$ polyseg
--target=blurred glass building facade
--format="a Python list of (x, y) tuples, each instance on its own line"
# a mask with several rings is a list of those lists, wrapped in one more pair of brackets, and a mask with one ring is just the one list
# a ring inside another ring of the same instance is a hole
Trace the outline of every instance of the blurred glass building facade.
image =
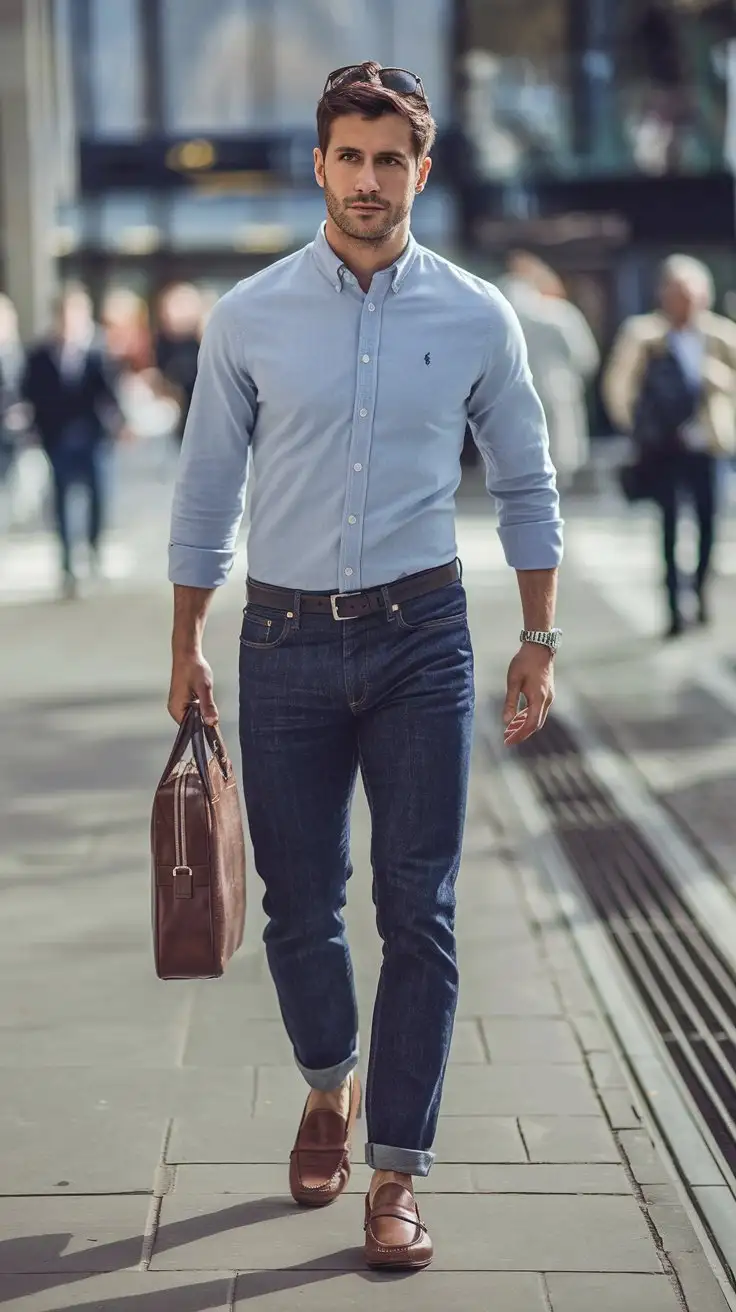
[(715, 272), (720, 296), (736, 285), (734, 254), (734, 165), (736, 161), (736, 7), (733, 0), (523, 0), (523, 21), (519, 0), (457, 0), (455, 111), (464, 129), (467, 150), (463, 177), (458, 179), (462, 243), (473, 259), (490, 263), (505, 246), (528, 246), (557, 266), (604, 341), (621, 317), (649, 303), (659, 259), (677, 248), (705, 257)]
[[(57, 242), (63, 266), (100, 291), (106, 282), (124, 280), (146, 292), (175, 277), (203, 280), (217, 289), (312, 239), (324, 214), (323, 198), (313, 179), (314, 113), (326, 74), (334, 67), (365, 58), (422, 69), (440, 126), (447, 126), (451, 106), (450, 0), (420, 0), (421, 20), (406, 0), (144, 0), (57, 0), (57, 20), (74, 72), (75, 108), (79, 145), (79, 187), (77, 197), (60, 209)], [(415, 229), (419, 238), (441, 250), (450, 248), (456, 229), (455, 194), (446, 175), (417, 205)]]
[(97, 295), (120, 281), (148, 295), (175, 278), (195, 279), (216, 291), (311, 239), (323, 215), (323, 197), (313, 180), (314, 110), (328, 70), (367, 56), (422, 72), (440, 127), (432, 184), (416, 204), (414, 224), (418, 239), (492, 277), (510, 246), (532, 248), (559, 269), (605, 345), (621, 316), (649, 303), (657, 261), (675, 248), (705, 256), (715, 273), (720, 297), (736, 288), (734, 249), (734, 167), (736, 163), (736, 0), (271, 0), (0, 0), (0, 284), (19, 299), (25, 324), (41, 324), (54, 269), (86, 281)]

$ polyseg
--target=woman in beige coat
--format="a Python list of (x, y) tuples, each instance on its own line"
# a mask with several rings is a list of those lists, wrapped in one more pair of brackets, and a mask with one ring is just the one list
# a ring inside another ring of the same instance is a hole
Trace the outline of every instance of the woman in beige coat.
[(714, 295), (711, 273), (702, 263), (688, 256), (674, 255), (664, 263), (660, 284), (660, 311), (627, 319), (618, 332), (602, 381), (603, 398), (612, 421), (624, 432), (635, 432), (635, 413), (648, 365), (655, 357), (670, 354), (693, 393), (693, 417), (670, 435), (658, 469), (656, 499), (662, 511), (662, 540), (670, 618), (668, 636), (674, 637), (684, 632), (685, 622), (681, 606), (681, 582), (676, 556), (678, 516), (684, 497), (693, 501), (699, 525), (699, 557), (694, 579), (698, 623), (706, 623), (709, 617), (706, 593), (714, 544), (720, 457), (732, 457), (736, 451), (736, 323), (711, 312)]

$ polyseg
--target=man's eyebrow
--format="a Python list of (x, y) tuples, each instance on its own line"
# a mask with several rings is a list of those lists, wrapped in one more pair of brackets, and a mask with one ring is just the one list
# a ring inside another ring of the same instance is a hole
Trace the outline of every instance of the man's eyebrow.
[[(400, 149), (385, 149), (387, 150), (375, 151), (376, 157), (390, 157), (405, 160), (409, 159), (409, 155)], [(339, 145), (335, 147), (336, 153), (341, 153), (348, 152), (364, 156), (364, 152), (360, 147), (347, 145)]]

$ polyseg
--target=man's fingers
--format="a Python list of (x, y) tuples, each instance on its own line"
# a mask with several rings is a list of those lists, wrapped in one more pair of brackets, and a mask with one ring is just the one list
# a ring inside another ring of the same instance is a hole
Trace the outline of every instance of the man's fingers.
[(507, 693), (502, 716), (504, 725), (507, 727), (518, 713), (519, 706), (519, 702), (521, 695), (521, 685), (519, 681), (510, 678), (507, 689)]
[(515, 745), (525, 741), (538, 731), (543, 724), (544, 702), (540, 699), (530, 701), (527, 707), (521, 712), (516, 715), (507, 727), (504, 740), (506, 745)]

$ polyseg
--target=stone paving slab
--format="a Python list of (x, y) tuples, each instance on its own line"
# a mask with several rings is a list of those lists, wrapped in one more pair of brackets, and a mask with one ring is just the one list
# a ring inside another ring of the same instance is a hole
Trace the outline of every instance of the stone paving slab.
[(619, 1133), (618, 1138), (628, 1160), (635, 1178), (640, 1186), (655, 1185), (667, 1185), (671, 1183), (671, 1178), (660, 1156), (657, 1152), (646, 1131), (642, 1129), (636, 1130), (624, 1130)]
[[(635, 1199), (623, 1197), (433, 1195), (423, 1208), (437, 1248), (436, 1270), (530, 1271), (593, 1271), (658, 1272), (662, 1271), (650, 1235)], [(279, 1269), (310, 1264), (314, 1269), (360, 1270), (363, 1217), (362, 1199), (350, 1195), (342, 1200), (342, 1206), (308, 1212), (281, 1198), (264, 1198), (258, 1195), (192, 1196), (172, 1194), (164, 1198), (151, 1269)]]
[(29, 1198), (0, 1199), (0, 1272), (5, 1274), (56, 1273), (115, 1271), (137, 1266), (142, 1257), (143, 1239), (150, 1200), (144, 1197), (35, 1197)]
[[(290, 1116), (250, 1118), (240, 1114), (224, 1113), (213, 1118), (204, 1106), (197, 1115), (175, 1119), (167, 1152), (167, 1160), (172, 1163), (220, 1163), (277, 1164), (282, 1170), (293, 1145), (301, 1109), (300, 1103), (298, 1111)], [(439, 1162), (444, 1164), (483, 1163), (525, 1163), (527, 1156), (517, 1120), (513, 1117), (481, 1117), (440, 1117), (435, 1149)], [(358, 1122), (353, 1145), (353, 1162), (361, 1162), (364, 1156), (365, 1120)], [(589, 1160), (619, 1161), (614, 1147), (615, 1157), (593, 1158)]]
[[(497, 1066), (455, 1065), (448, 1069), (444, 1090), (442, 1111), (444, 1116), (575, 1115), (594, 1115), (599, 1109), (585, 1069), (579, 1066), (502, 1064)], [(255, 1111), (257, 1117), (296, 1115), (304, 1100), (303, 1078), (294, 1067), (265, 1066), (258, 1071)]]
[[(630, 1195), (631, 1188), (623, 1167), (611, 1164), (591, 1165), (487, 1165), (451, 1164), (439, 1161), (433, 1167), (429, 1177), (415, 1179), (416, 1192), (425, 1194), (484, 1193), (497, 1194)], [(203, 1164), (177, 1167), (173, 1192), (193, 1194), (261, 1194), (276, 1196), (287, 1189), (287, 1167), (283, 1164)], [(373, 1172), (363, 1163), (354, 1160), (347, 1192), (366, 1195)]]
[(92, 1276), (62, 1276), (52, 1277), (0, 1276), (0, 1303), (8, 1305), (8, 1312), (74, 1312), (78, 1309), (87, 1309), (91, 1312), (231, 1312), (230, 1291), (235, 1281), (231, 1273), (126, 1272)]
[(582, 1062), (581, 1052), (570, 1024), (566, 1019), (492, 1018), (482, 1018), (480, 1022), (490, 1058), (491, 1063), (571, 1065)]
[(517, 1065), (505, 1064), (488, 1067), (454, 1067), (448, 1071), (443, 1102), (443, 1112), (445, 1116), (478, 1114), (531, 1116), (549, 1114), (594, 1115), (598, 1108), (587, 1074), (582, 1067), (538, 1064)]
[[(541, 1280), (536, 1276), (523, 1273), (479, 1273), (463, 1271), (448, 1273), (431, 1269), (419, 1275), (392, 1276), (364, 1271), (353, 1273), (319, 1270), (287, 1271), (252, 1272), (239, 1275), (236, 1284), (235, 1312), (255, 1311), (274, 1312), (293, 1308), (303, 1312), (376, 1312), (409, 1312), (420, 1305), (423, 1312), (447, 1312), (451, 1307), (467, 1312), (548, 1312)], [(148, 1312), (144, 1307), (129, 1312)]]
[(599, 1312), (654, 1312), (681, 1312), (681, 1306), (670, 1281), (665, 1275), (573, 1275), (552, 1273), (547, 1278), (552, 1312)]
[(474, 957), (467, 954), (461, 968), (458, 1008), (457, 1015), (459, 1019), (472, 1016), (499, 1017), (558, 1017), (563, 1015), (562, 1005), (551, 981), (540, 976), (531, 978), (517, 977), (498, 978), (491, 984), (482, 957), (488, 955), (486, 950), (482, 956)]
[(688, 1312), (728, 1312), (728, 1304), (702, 1251), (698, 1254), (672, 1255), (671, 1260), (684, 1293)]
[(252, 1068), (240, 1068), (229, 1073), (226, 1080), (218, 1071), (196, 1068), (122, 1070), (114, 1068), (54, 1068), (45, 1068), (42, 1079), (30, 1079), (27, 1070), (0, 1070), (0, 1108), (5, 1116), (12, 1115), (20, 1120), (46, 1120), (53, 1115), (59, 1125), (87, 1114), (92, 1119), (130, 1114), (157, 1114), (173, 1116), (214, 1107), (240, 1116), (252, 1106), (254, 1090), (254, 1073)]
[(41, 1120), (29, 1120), (21, 1105), (16, 1116), (0, 1114), (0, 1196), (47, 1194), (114, 1194), (145, 1193), (151, 1189), (155, 1165), (159, 1159), (166, 1129), (166, 1118), (163, 1114), (107, 1113), (76, 1115), (67, 1103), (47, 1110)]
[(609, 1127), (601, 1115), (597, 1117), (521, 1117), (520, 1127), (529, 1158), (532, 1162), (545, 1163), (571, 1163), (578, 1162), (620, 1163), (620, 1155)]

